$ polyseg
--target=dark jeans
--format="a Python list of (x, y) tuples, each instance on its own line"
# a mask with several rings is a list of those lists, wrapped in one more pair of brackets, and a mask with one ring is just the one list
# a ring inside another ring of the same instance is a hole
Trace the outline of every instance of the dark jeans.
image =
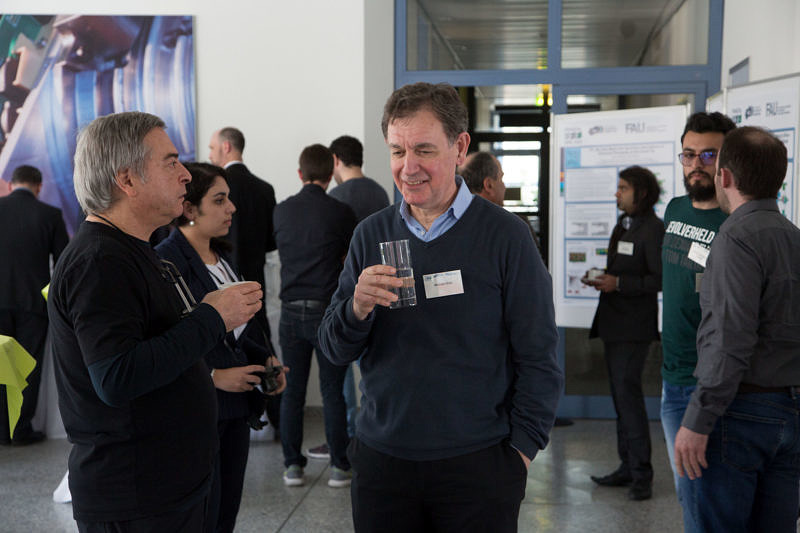
[[(23, 401), (20, 415), (14, 433), (18, 438), (33, 431), (31, 423), (36, 410), (38, 398), (43, 358), (48, 325), (47, 317), (32, 313), (9, 310), (0, 310), (0, 335), (13, 337), (36, 361), (36, 365), (26, 380), (29, 385), (22, 391)], [(6, 387), (0, 384), (0, 441), (6, 441), (10, 440)]]
[(347, 367), (333, 365), (320, 350), (316, 333), (324, 313), (324, 305), (312, 308), (304, 306), (284, 303), (281, 309), (279, 336), (284, 363), (291, 370), (286, 374), (287, 384), (281, 401), (280, 430), (285, 466), (296, 465), (305, 466), (308, 460), (302, 453), (304, 409), (312, 352), (316, 352), (319, 369), (319, 379), (321, 388), (326, 439), (330, 452), (332, 464), (340, 469), (349, 470), (350, 464), (346, 454), (349, 439), (347, 433), (346, 409), (342, 390)]
[(616, 421), (618, 453), (623, 469), (627, 469), (634, 481), (651, 481), (653, 476), (651, 461), (651, 444), (649, 426), (642, 387), (642, 373), (650, 342), (604, 342), (605, 354), (610, 382), (611, 391), (617, 417)]
[(706, 455), (709, 467), (703, 470), (700, 478), (692, 482), (695, 486), (695, 512), (698, 519), (697, 530), (705, 532), (796, 532), (798, 512), (798, 488), (800, 484), (800, 396), (787, 393), (739, 393), (717, 422), (709, 438)]
[(519, 508), (524, 495), (528, 472), (520, 455), (507, 441), (470, 454), (434, 461), (410, 461), (380, 453), (354, 438), (350, 443), (349, 454), (353, 467), (351, 491), (354, 524), (356, 533), (380, 532), (384, 533), (431, 532), (486, 533), (512, 533), (517, 531)]
[(210, 533), (233, 533), (240, 505), (249, 450), (250, 434), (250, 428), (245, 418), (237, 418), (218, 421), (218, 431), (220, 446), (215, 467), (211, 491), (209, 498), (205, 532)]
[(197, 533), (203, 531), (206, 512), (206, 500), (204, 499), (188, 510), (163, 514), (157, 516), (134, 520), (113, 522), (87, 522), (76, 520), (79, 533), (155, 533), (159, 532), (182, 533)]

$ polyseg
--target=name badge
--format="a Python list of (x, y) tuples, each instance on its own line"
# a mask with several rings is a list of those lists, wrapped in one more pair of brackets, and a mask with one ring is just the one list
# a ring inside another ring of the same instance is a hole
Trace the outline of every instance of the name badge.
[(455, 270), (446, 272), (423, 275), (426, 298), (431, 299), (440, 297), (460, 294), (464, 294), (462, 279), (460, 270)]
[(707, 260), (710, 250), (704, 246), (696, 242), (692, 242), (688, 254), (689, 259), (700, 265), (705, 268)]
[(625, 241), (619, 241), (617, 245), (617, 253), (624, 255), (632, 256), (634, 252), (634, 243)]

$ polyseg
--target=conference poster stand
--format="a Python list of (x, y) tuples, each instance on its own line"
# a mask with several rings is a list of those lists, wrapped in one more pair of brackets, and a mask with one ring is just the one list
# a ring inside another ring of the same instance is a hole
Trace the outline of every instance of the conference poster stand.
[(771, 132), (784, 142), (787, 148), (788, 164), (786, 176), (778, 197), (779, 208), (784, 215), (797, 225), (799, 217), (797, 206), (799, 201), (796, 183), (796, 155), (800, 146), (798, 142), (798, 131), (800, 127), (800, 73), (785, 76), (725, 89), (722, 101), (722, 109), (714, 109), (725, 113), (739, 126), (759, 126)]
[(553, 278), (556, 321), (559, 327), (589, 328), (597, 306), (598, 292), (580, 281), (589, 268), (605, 268), (608, 241), (619, 214), (615, 197), (619, 172), (628, 166), (639, 165), (650, 169), (657, 177), (662, 189), (660, 200), (656, 207), (656, 214), (662, 219), (667, 204), (674, 196), (684, 194), (682, 167), (677, 158), (680, 148), (680, 139), (688, 114), (688, 106), (665, 107), (560, 115), (553, 116), (550, 188), (550, 218), (551, 238), (550, 271)]

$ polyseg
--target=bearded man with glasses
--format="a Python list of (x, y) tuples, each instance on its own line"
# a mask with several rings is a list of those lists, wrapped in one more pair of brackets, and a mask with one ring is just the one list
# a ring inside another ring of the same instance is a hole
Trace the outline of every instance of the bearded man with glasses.
[[(726, 134), (737, 126), (724, 114), (699, 112), (690, 116), (681, 139), (683, 151), (677, 156), (683, 166), (686, 195), (672, 199), (666, 209), (664, 220), (666, 230), (662, 247), (662, 280), (663, 302), (662, 347), (663, 351), (661, 420), (665, 435), (670, 462), (674, 471), (674, 441), (696, 382), (693, 375), (697, 362), (696, 338), (701, 316), (699, 292), (706, 261), (712, 242), (726, 216), (721, 210), (715, 194), (714, 180), (716, 159)], [(686, 532), (696, 531), (692, 486), (686, 477), (680, 478), (675, 474), (675, 485), (683, 511), (684, 527)]]

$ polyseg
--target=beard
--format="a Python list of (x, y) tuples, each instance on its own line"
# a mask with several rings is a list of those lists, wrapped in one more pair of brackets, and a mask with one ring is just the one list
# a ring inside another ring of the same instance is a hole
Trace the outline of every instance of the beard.
[[(684, 176), (684, 183), (687, 193), (691, 200), (704, 202), (714, 199), (716, 195), (715, 187), (713, 181), (713, 177), (703, 171), (694, 171), (688, 176)], [(689, 180), (692, 175), (699, 175), (707, 177), (711, 182), (709, 185), (701, 181), (691, 184)]]

